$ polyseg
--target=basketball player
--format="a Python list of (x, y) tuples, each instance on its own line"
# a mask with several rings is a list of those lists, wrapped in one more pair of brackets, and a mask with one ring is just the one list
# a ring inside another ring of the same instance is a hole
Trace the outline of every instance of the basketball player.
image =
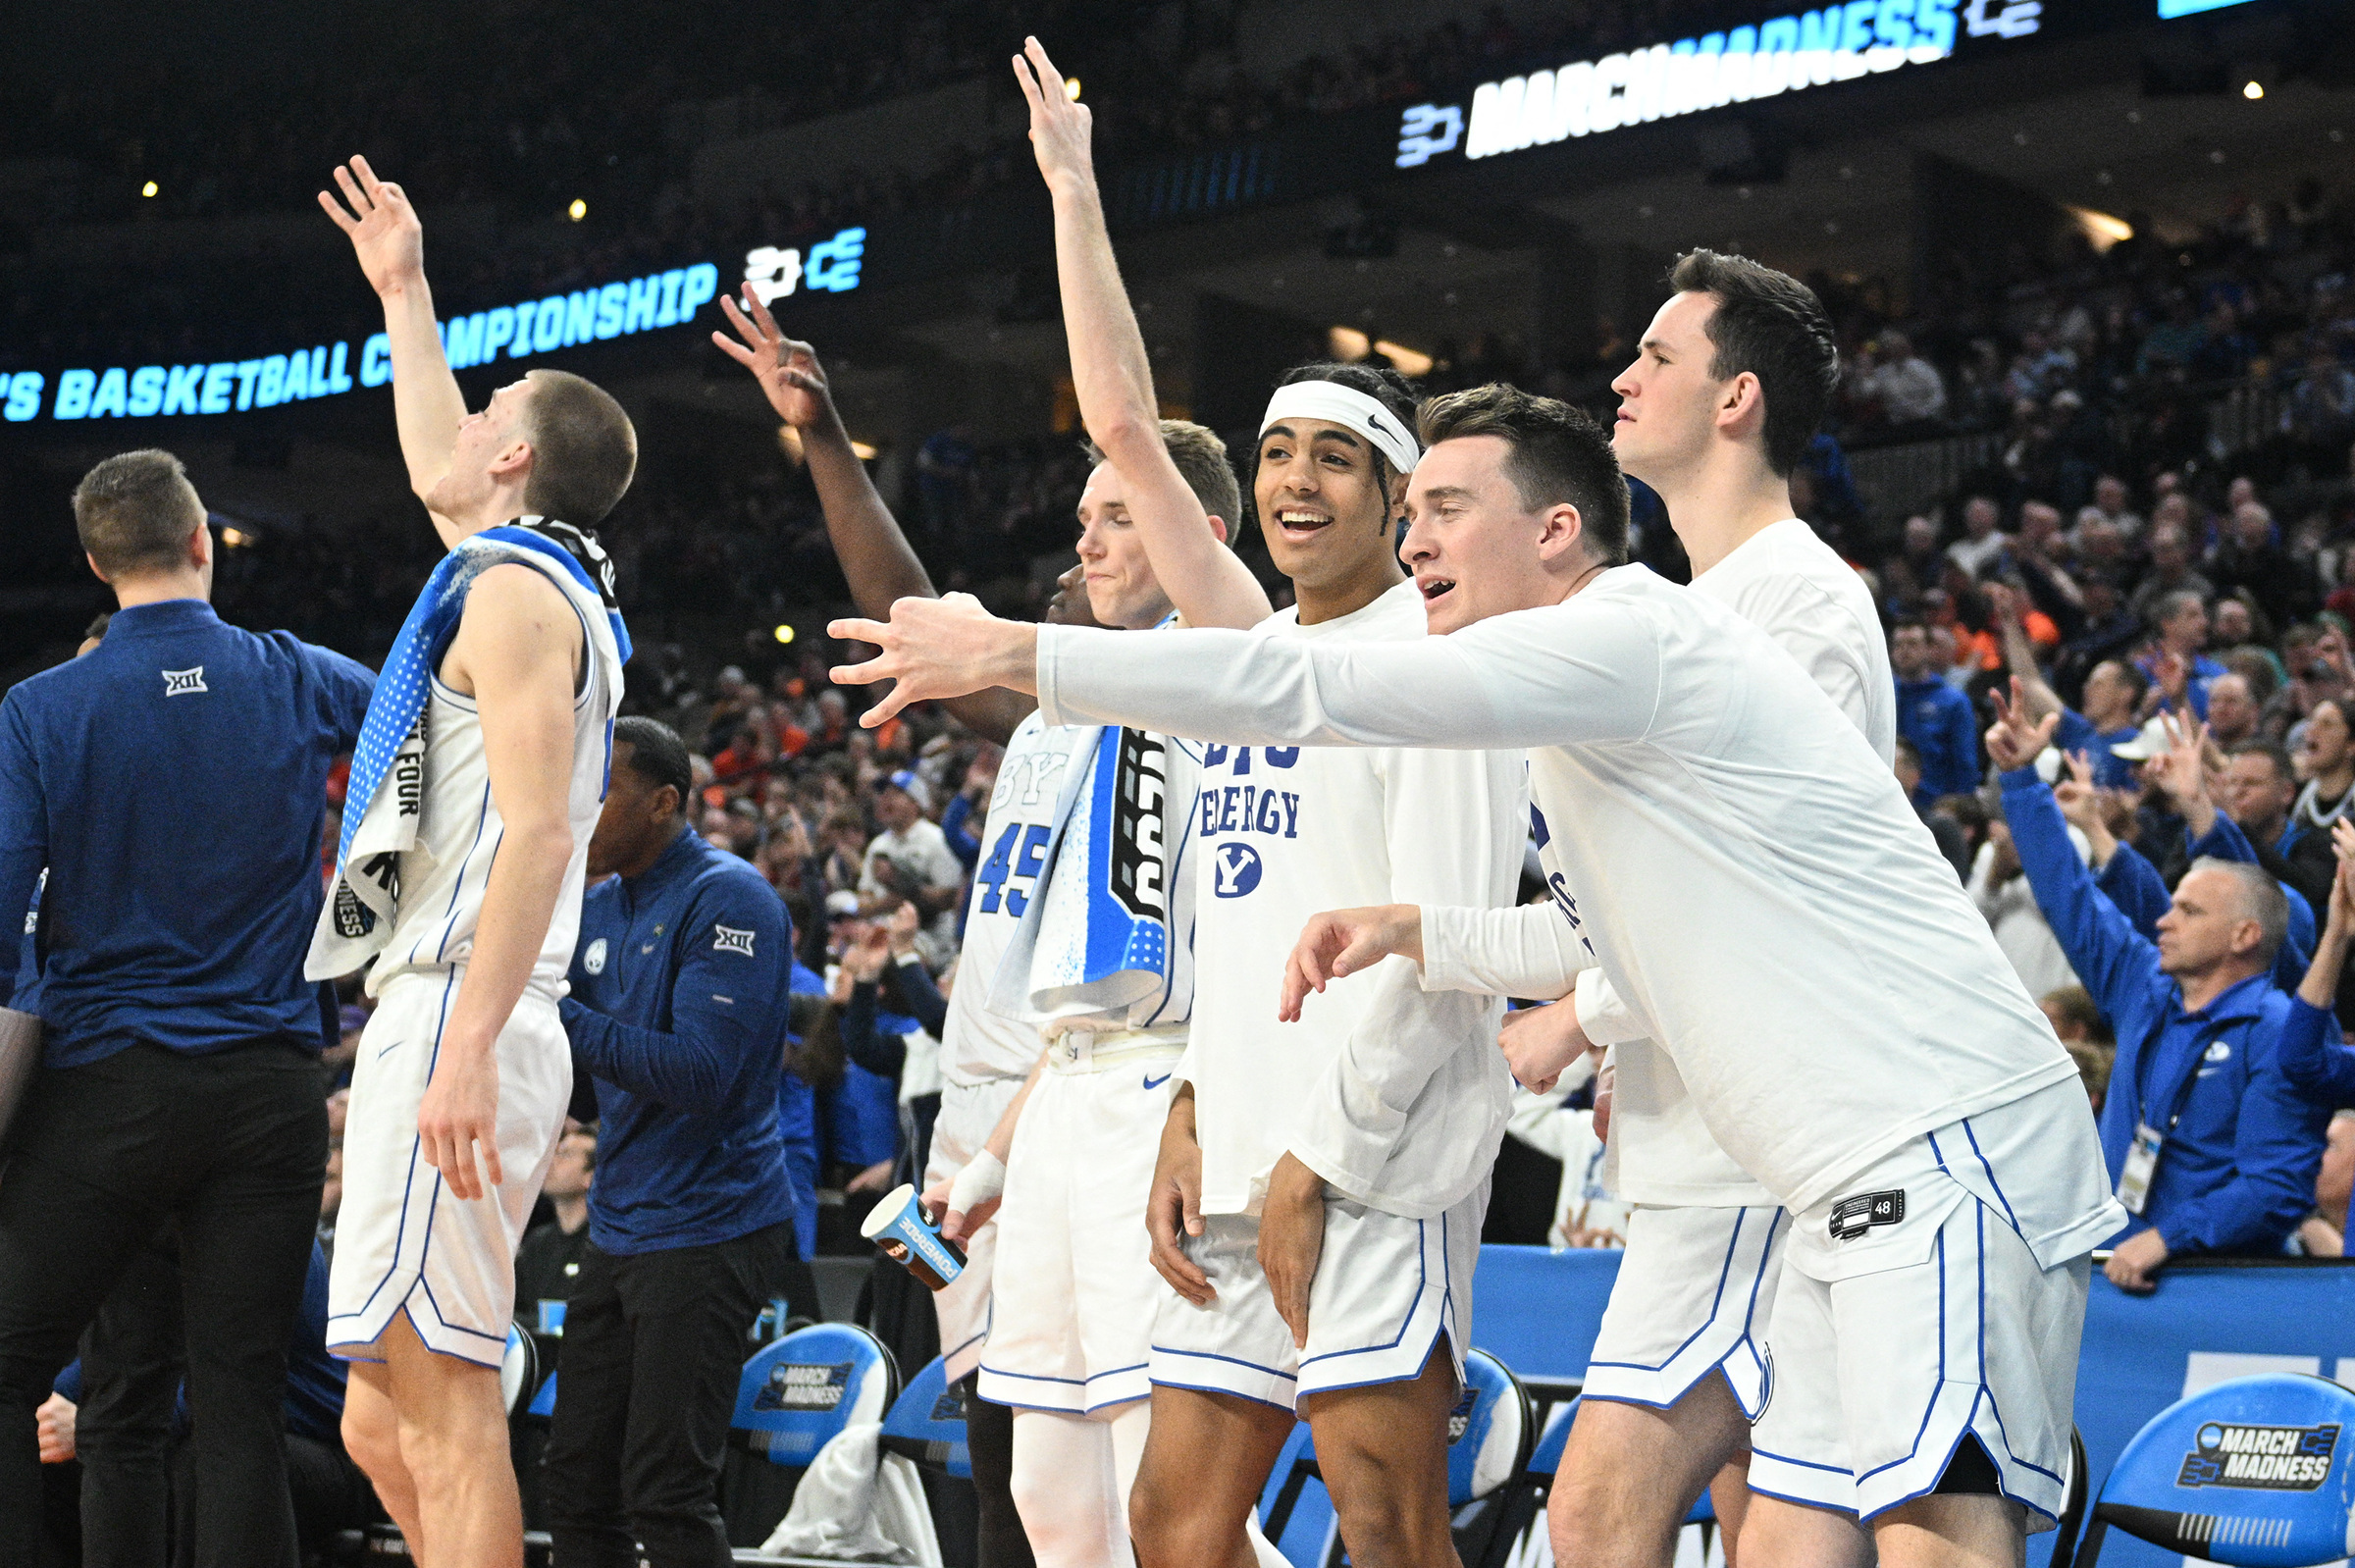
[[(1084, 801), (1078, 778), (1097, 761), (1097, 729), (1045, 725), (1026, 695), (987, 691), (950, 709), (974, 730), (1005, 745), (967, 915), (966, 938), (944, 1041), (944, 1095), (927, 1175), (927, 1201), (945, 1209), (968, 1253), (968, 1269), (935, 1297), (952, 1380), (977, 1374), (988, 1342), (995, 1367), (980, 1380), (977, 1436), (991, 1432), (990, 1409), (1019, 1406), (1002, 1462), (1022, 1528), (1009, 1541), (1003, 1520), (984, 1521), (991, 1563), (1010, 1560), (1024, 1533), (1039, 1563), (1092, 1565), (1125, 1560), (1124, 1502), (1141, 1444), (1147, 1336), (1158, 1281), (1147, 1262), (1142, 1214), (1173, 1064), (1182, 1047), (1192, 985), (1190, 877), (1180, 901), (1167, 993), (1109, 1018), (1056, 1017), (1031, 1003), (1024, 977), (1002, 981), (1025, 916), (1063, 875), (1079, 881), (1084, 857), (1055, 855)], [(899, 597), (929, 597), (932, 586), (849, 447), (812, 350), (787, 338), (749, 293), (743, 310), (725, 306), (738, 338), (714, 340), (757, 375), (778, 415), (800, 432), (833, 541), (858, 603), (883, 614)], [(1078, 505), (1086, 612), (1099, 627), (1150, 629), (1178, 611), (1207, 613), (1199, 599), (1165, 593), (1132, 524), (1127, 470), (1105, 461), (1092, 471)], [(1154, 420), (1142, 434), (1160, 465), (1149, 474), (1183, 495), (1205, 543), (1218, 551), (1241, 499), (1222, 443), (1197, 425)], [(1159, 787), (1172, 846), (1193, 811), (1200, 748), (1170, 748)], [(1017, 1145), (1008, 1109), (1035, 1068), (1038, 1077)], [(1041, 1064), (1041, 1026), (1053, 1026), (1056, 1041)]]
[[(1194, 870), (1199, 880), (1194, 1024), (1154, 1178), (1154, 1263), (1168, 1281), (1153, 1330), (1152, 1423), (1131, 1507), (1142, 1563), (1251, 1563), (1253, 1506), (1300, 1410), (1307, 1413), (1353, 1562), (1451, 1565), (1444, 1457), (1470, 1309), (1469, 1284), (1511, 1085), (1493, 1049), (1496, 1005), (1460, 994), (1421, 994), (1405, 965), (1384, 994), (1329, 998), (1299, 1029), (1276, 1022), (1277, 954), (1310, 915), (1340, 900), (1511, 903), (1524, 838), (1519, 756), (1404, 751), (1336, 752), (1208, 747)], [(1294, 370), (1271, 399), (1254, 457), (1254, 507), (1275, 566), (1293, 582), (1297, 608), (1274, 615), (1250, 571), (1229, 550), (1205, 549), (1198, 508), (1171, 477), (1132, 484), (1132, 517), (1162, 581), (1216, 587), (1219, 614), (1280, 636), (1344, 641), (1424, 637), (1424, 609), (1395, 557), (1395, 522), (1416, 458), (1413, 396), (1396, 375), (1329, 364)], [(1064, 309), (1082, 418), (1118, 461), (1150, 461), (1114, 444), (1153, 419), (1149, 361), (1116, 268), (1092, 174), (1089, 110), (1053, 88), (1061, 75), (1034, 38), (1015, 67), (1031, 111), (1033, 145), (1054, 200)]]
[[(600, 813), (624, 653), (601, 553), (588, 534), (627, 490), (637, 457), (634, 431), (618, 403), (580, 378), (542, 370), (501, 389), (470, 415), (437, 337), (418, 218), (404, 194), (355, 156), (320, 197), (384, 303), (393, 368), (396, 424), (412, 486), (451, 549), (387, 662), (354, 761), (355, 783), (397, 743), (385, 787), (349, 803), (337, 893), (313, 946), (311, 971), (340, 972), (373, 952), (368, 987), (379, 1003), (360, 1047), (344, 1144), (343, 1195), (331, 1287), (330, 1347), (351, 1363), (344, 1438), (416, 1555), (439, 1564), (521, 1564), (523, 1531), (498, 1375), (513, 1299), (512, 1257), (561, 1132), (571, 1084), (570, 1054), (557, 1009), (580, 916), (586, 845)], [(366, 855), (388, 798), (399, 815), (385, 825), (399, 853)]]
[[(1648, 1039), (1602, 970), (1566, 943), (1577, 994), (1515, 1020), (1519, 1040), (1552, 1047), (1535, 1071), (1556, 1072), (1588, 1045), (1611, 1048), (1615, 1074), (1607, 1154), (1611, 1190), (1635, 1203), (1624, 1256), (1589, 1366), (1584, 1398), (1548, 1504), (1558, 1562), (1669, 1568), (1681, 1524), (1714, 1473), (1714, 1510), (1729, 1542), (1738, 1541), (1746, 1506), (1749, 1431), (1768, 1392), (1763, 1345), (1789, 1231), (1776, 1199), (1717, 1146), (1688, 1096), (1671, 1053)], [(1888, 764), (1895, 761), (1895, 692), (1877, 612), (1863, 582), (1791, 508), (1787, 477), (1820, 420), (1839, 370), (1830, 326), (1814, 294), (1796, 280), (1742, 258), (1695, 250), (1670, 273), (1671, 294), (1613, 389), (1623, 398), (1611, 439), (1622, 468), (1658, 492), (1694, 566), (1693, 584), (1760, 628), (1799, 662)], [(1526, 995), (1561, 995), (1563, 975)], [(1426, 933), (1426, 964), (1447, 961)]]
[[(2090, 1248), (2120, 1225), (2075, 1071), (1869, 744), (1771, 638), (1711, 598), (1625, 568), (1626, 493), (1604, 436), (1569, 406), (1492, 385), (1427, 406), (1405, 551), (1438, 638), (1347, 645), (1189, 630), (1145, 660), (1086, 631), (996, 623), (968, 600), (896, 605), (893, 623), (838, 622), (835, 634), (880, 644), (881, 656), (835, 678), (898, 680), (875, 715), (980, 681), (1037, 687), (1049, 718), (1112, 713), (1255, 745), (1528, 747), (1537, 810), (1557, 825), (1540, 851), (1560, 910), (1652, 1040), (1669, 1042), (1699, 1116), (1717, 1142), (1794, 1216), (1772, 1329), (1777, 1387), (1753, 1435), (1753, 1499), (1741, 1542), (1745, 1568), (1844, 1560), (1853, 1548), (1821, 1545), (1865, 1519), (1885, 1564), (2012, 1563), (2060, 1509)], [(1429, 910), (1398, 906), (1321, 916), (1294, 949), (1285, 1004), (1393, 953), (1422, 962)], [(1472, 923), (1486, 964), (1506, 969), (1544, 942), (1509, 910), (1439, 915)], [(1980, 1445), (1996, 1490), (1940, 1490), (1967, 1437)]]

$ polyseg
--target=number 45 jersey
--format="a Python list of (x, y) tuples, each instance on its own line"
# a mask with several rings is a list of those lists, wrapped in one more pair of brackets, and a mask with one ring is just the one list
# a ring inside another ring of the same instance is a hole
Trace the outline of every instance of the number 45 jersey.
[(1006, 746), (981, 833), (982, 855), (969, 887), (963, 942), (945, 1028), (941, 1066), (945, 1080), (962, 1086), (1027, 1074), (1042, 1049), (1036, 1020), (992, 1013), (987, 1006), (992, 980), (1020, 923), (1029, 899), (1039, 893), (1059, 802), (1064, 798), (1067, 769), (1085, 763), (1077, 749), (1097, 732), (1088, 726), (1046, 726), (1035, 710), (1021, 721)]
[[(1513, 902), (1528, 830), (1527, 765), (1522, 753), (1402, 749), (1235, 747), (1207, 745), (1188, 859), (1197, 879), (1196, 990), (1189, 1046), (1179, 1070), (1195, 1087), (1205, 1213), (1258, 1213), (1272, 1167), (1288, 1149), (1347, 1196), (1393, 1214), (1424, 1220), (1449, 1209), (1487, 1176), (1507, 1116), (1512, 1081), (1496, 1042), (1501, 1002), (1461, 992), (1423, 992), (1414, 963), (1397, 957), (1307, 997), (1299, 1023), (1277, 1021), (1284, 965), (1310, 917), (1328, 911), (1398, 903), (1506, 907)], [(1304, 627), (1288, 609), (1261, 624), (1262, 635), (1335, 640), (1418, 640), (1428, 635), (1421, 598), (1410, 581), (1349, 615)]]

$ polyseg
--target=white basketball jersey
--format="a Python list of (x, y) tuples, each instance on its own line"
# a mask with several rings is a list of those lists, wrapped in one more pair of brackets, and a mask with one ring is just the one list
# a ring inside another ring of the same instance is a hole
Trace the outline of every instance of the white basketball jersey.
[[(373, 996), (392, 974), (443, 969), (467, 962), (477, 925), (485, 887), (503, 835), (503, 822), (492, 793), (477, 701), (445, 684), (438, 671), (431, 682), (424, 721), (427, 738), (420, 817), (415, 847), (400, 855), (401, 897), (394, 930), (367, 984)], [(601, 812), (608, 777), (612, 726), (622, 693), (605, 671), (614, 654), (611, 628), (603, 617), (587, 615), (567, 593), (588, 639), (582, 681), (574, 702), (572, 765), (567, 804), (574, 847), (527, 991), (552, 1003), (563, 996), (581, 914), (587, 845)]]
[(1034, 711), (1020, 723), (1007, 744), (982, 832), (983, 856), (970, 887), (958, 980), (951, 993), (941, 1063), (943, 1078), (960, 1086), (1026, 1075), (1040, 1054), (1039, 1018), (1004, 1016), (987, 1007), (992, 983), (1031, 899), (1043, 892), (1044, 859), (1070, 766), (1085, 766), (1089, 757), (1076, 754), (1081, 742), (1092, 742), (1095, 731), (1086, 727), (1047, 727)]

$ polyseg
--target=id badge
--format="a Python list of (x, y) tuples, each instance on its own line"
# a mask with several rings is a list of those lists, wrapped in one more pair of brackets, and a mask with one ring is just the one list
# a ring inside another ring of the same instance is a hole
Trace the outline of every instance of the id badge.
[(2145, 1211), (2152, 1179), (2166, 1134), (2146, 1124), (2137, 1124), (2132, 1141), (2124, 1159), (2116, 1196), (2128, 1213), (2139, 1216)]

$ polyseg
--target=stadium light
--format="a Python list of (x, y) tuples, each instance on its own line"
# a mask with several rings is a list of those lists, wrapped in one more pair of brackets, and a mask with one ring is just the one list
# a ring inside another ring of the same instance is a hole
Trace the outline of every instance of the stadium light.
[(587, 205), (584, 199), (576, 198), (569, 205), (567, 211), (571, 221), (578, 223), (586, 217)]
[(2245, 83), (2242, 89), (2242, 95), (2246, 100), (2255, 101), (2263, 99), (2265, 95), (2265, 88), (2261, 82), (2253, 78)]
[(1336, 325), (1328, 330), (1329, 354), (1336, 361), (1353, 362), (1365, 358), (1373, 344), (1367, 333), (1349, 327)]
[(773, 635), (776, 642), (781, 645), (789, 645), (793, 643), (796, 635), (794, 627), (788, 624), (781, 624), (774, 628)]
[(1077, 77), (1067, 78), (1064, 84), (1068, 99), (1076, 102), (1081, 96), (1081, 82)]
[(2114, 244), (2134, 238), (2134, 231), (2129, 224), (2110, 214), (2076, 205), (2069, 205), (2066, 208), (2097, 252), (2106, 253)]
[(1388, 358), (1398, 371), (1405, 376), (1418, 379), (1428, 375), (1433, 367), (1433, 356), (1385, 340), (1377, 341), (1374, 346), (1377, 351)]
[(140, 193), (143, 198), (152, 198), (158, 195), (159, 187), (156, 182), (149, 181), (143, 183)]
[(853, 439), (851, 445), (855, 455), (862, 461), (873, 461), (878, 453), (878, 448), (871, 444)]

